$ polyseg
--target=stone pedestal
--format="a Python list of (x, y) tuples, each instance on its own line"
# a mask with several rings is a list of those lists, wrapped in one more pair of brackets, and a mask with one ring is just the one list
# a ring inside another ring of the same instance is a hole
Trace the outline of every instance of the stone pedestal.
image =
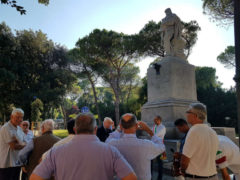
[(153, 127), (153, 120), (155, 116), (160, 115), (163, 120), (163, 124), (167, 127), (166, 139), (177, 139), (182, 136), (176, 132), (174, 125), (174, 121), (179, 118), (184, 118), (186, 120), (185, 113), (188, 108), (190, 103), (197, 102), (196, 88), (195, 75), (195, 67), (186, 61), (179, 58), (173, 57), (167, 56), (169, 57), (164, 57), (161, 61), (157, 62), (157, 65), (160, 66), (159, 73), (153, 64), (148, 69), (147, 75), (148, 85), (148, 101), (142, 108), (141, 115), (141, 119), (146, 122), (149, 126)]

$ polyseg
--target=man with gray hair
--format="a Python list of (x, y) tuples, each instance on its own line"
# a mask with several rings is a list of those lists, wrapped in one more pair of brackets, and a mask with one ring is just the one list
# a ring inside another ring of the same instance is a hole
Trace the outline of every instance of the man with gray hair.
[[(28, 179), (34, 169), (38, 164), (41, 159), (42, 155), (52, 147), (56, 142), (60, 140), (61, 139), (54, 135), (53, 136), (54, 122), (52, 119), (46, 119), (48, 120), (44, 120), (41, 125), (41, 136), (35, 138), (26, 145), (19, 153), (19, 159), (21, 163), (26, 164), (24, 171), (27, 173)], [(28, 162), (26, 163), (26, 162), (28, 158)]]
[(108, 137), (111, 132), (112, 134), (112, 128), (113, 120), (109, 117), (105, 117), (103, 123), (103, 125), (97, 129), (97, 137), (101, 140), (99, 141), (105, 142)]
[(23, 120), (24, 113), (22, 109), (18, 108), (17, 108), (12, 111), (10, 121), (9, 121), (5, 124), (4, 124), (0, 130), (0, 179), (3, 180), (7, 179), (10, 180), (18, 180), (19, 178), (20, 171), (20, 167), (17, 163), (18, 154), (19, 150), (23, 148), (26, 145), (20, 140), (19, 133), (19, 132), (21, 128), (19, 126)]
[(205, 104), (199, 103), (192, 103), (186, 113), (187, 117), (187, 120), (192, 126), (188, 132), (183, 149), (181, 160), (181, 165), (180, 169), (182, 173), (186, 178), (188, 180), (194, 179), (196, 180), (201, 179), (218, 180), (215, 161), (219, 143), (217, 135), (215, 131), (204, 122), (206, 119), (207, 113)]
[(75, 121), (75, 125), (74, 129), (76, 134), (70, 142), (58, 147), (51, 149), (46, 158), (36, 168), (31, 176), (30, 180), (42, 180), (47, 179), (54, 175), (55, 179), (62, 180), (67, 180), (65, 179), (74, 180), (82, 179), (85, 180), (112, 180), (115, 174), (123, 180), (136, 180), (137, 178), (134, 173), (131, 167), (128, 163), (119, 152), (116, 148), (101, 142), (99, 140), (95, 134), (97, 129), (95, 120), (92, 114), (80, 114)]

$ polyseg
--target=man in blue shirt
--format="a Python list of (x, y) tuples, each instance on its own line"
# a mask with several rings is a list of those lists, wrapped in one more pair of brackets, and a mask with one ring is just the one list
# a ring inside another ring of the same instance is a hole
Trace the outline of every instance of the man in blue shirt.
[(74, 129), (76, 134), (70, 142), (58, 147), (51, 149), (46, 157), (36, 168), (30, 178), (30, 180), (41, 180), (48, 179), (54, 174), (55, 179), (62, 180), (77, 180), (81, 179), (86, 180), (112, 180), (115, 175), (122, 180), (138, 180), (132, 168), (116, 148), (102, 142), (98, 138), (95, 134), (97, 129), (96, 122), (92, 114), (80, 114), (76, 119)]

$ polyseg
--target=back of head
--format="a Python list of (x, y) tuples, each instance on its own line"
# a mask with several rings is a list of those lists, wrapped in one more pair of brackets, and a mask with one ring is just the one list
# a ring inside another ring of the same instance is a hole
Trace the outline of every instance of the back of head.
[(136, 126), (137, 120), (136, 116), (135, 115), (130, 113), (125, 113), (127, 114), (122, 115), (121, 120), (121, 124), (124, 129), (129, 129), (135, 126)]
[(206, 106), (204, 104), (200, 103), (192, 103), (192, 105), (191, 103), (188, 111), (190, 111), (196, 114), (198, 118), (199, 119), (203, 121), (206, 119), (207, 113)]
[(174, 122), (175, 126), (182, 126), (187, 125), (187, 121), (183, 119), (179, 118), (181, 119), (178, 119)]
[(67, 129), (69, 134), (75, 134), (74, 129), (73, 129), (75, 124), (75, 120), (71, 120), (67, 122)]
[(51, 131), (54, 129), (54, 121), (51, 119), (47, 119), (43, 121), (41, 125), (41, 128), (44, 128), (44, 132)]
[(94, 132), (94, 130), (96, 126), (96, 121), (93, 115), (89, 113), (86, 113), (78, 115), (75, 121), (75, 129), (77, 134), (93, 134)]

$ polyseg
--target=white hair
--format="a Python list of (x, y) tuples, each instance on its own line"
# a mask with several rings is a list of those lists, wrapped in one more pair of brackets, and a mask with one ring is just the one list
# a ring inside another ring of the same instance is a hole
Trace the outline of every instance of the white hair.
[(110, 117), (109, 117), (105, 117), (103, 122), (110, 121), (114, 122), (113, 121)]
[(29, 126), (30, 126), (30, 122), (27, 120), (26, 120), (21, 123), (27, 123), (28, 125)]
[(20, 108), (15, 108), (15, 110), (14, 108), (11, 114), (11, 115), (15, 115), (17, 113), (22, 113), (20, 114), (24, 115), (24, 111)]
[(207, 115), (207, 111), (206, 106), (202, 103), (192, 103), (191, 105), (190, 103), (190, 108), (195, 114), (196, 112), (196, 114), (200, 120), (204, 121), (205, 120)]
[(44, 128), (45, 131), (52, 131), (54, 128), (54, 121), (51, 119), (47, 119), (43, 121), (41, 125), (41, 128)]

